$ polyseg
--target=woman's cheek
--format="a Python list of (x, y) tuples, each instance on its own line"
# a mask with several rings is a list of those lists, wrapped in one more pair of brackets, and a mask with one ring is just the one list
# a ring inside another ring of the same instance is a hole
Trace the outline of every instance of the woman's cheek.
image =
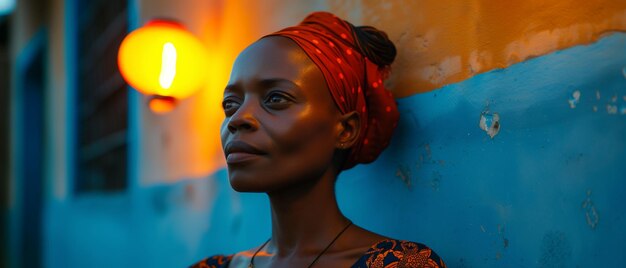
[(328, 135), (332, 133), (332, 127), (329, 120), (320, 118), (313, 116), (309, 113), (293, 117), (285, 118), (269, 131), (268, 132), (277, 145), (280, 145), (281, 152), (290, 153), (295, 152), (308, 145), (320, 146), (319, 141), (325, 141), (332, 140), (332, 136)]

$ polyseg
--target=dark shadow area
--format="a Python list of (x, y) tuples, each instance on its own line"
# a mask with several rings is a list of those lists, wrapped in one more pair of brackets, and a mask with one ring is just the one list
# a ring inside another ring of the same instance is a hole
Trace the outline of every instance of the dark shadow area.
[(21, 263), (23, 267), (41, 267), (42, 247), (42, 221), (43, 195), (44, 141), (45, 130), (44, 123), (45, 53), (45, 45), (38, 47), (30, 61), (26, 66), (22, 83), (22, 100), (20, 118), (22, 128), (20, 132), (23, 138), (20, 150), (22, 151), (21, 168), (21, 215), (21, 231), (20, 236), (22, 240), (21, 249)]
[(8, 215), (9, 193), (9, 105), (10, 71), (9, 44), (9, 16), (0, 17), (0, 238), (0, 267), (8, 267), (8, 243), (7, 239), (8, 235)]

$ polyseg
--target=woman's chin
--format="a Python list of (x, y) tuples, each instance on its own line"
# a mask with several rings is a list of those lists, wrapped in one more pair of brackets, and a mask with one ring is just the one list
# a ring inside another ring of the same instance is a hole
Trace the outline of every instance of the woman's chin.
[(231, 186), (235, 191), (244, 193), (248, 193), (263, 192), (258, 190), (257, 190), (254, 188), (247, 185), (239, 185), (231, 183)]
[(259, 182), (253, 178), (249, 177), (242, 176), (238, 176), (235, 174), (229, 174), (229, 181), (231, 186), (235, 191), (240, 192), (264, 192), (262, 185), (259, 185)]

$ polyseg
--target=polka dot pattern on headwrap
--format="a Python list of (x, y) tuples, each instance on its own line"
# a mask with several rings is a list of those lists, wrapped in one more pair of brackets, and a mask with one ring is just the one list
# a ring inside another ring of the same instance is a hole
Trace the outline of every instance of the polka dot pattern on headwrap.
[(388, 145), (399, 118), (399, 114), (395, 100), (390, 92), (385, 87), (383, 83), (387, 68), (379, 67), (362, 54), (358, 46), (352, 26), (347, 22), (328, 12), (315, 12), (306, 17), (299, 25), (284, 29), (266, 36), (282, 36), (293, 40), (311, 59), (322, 72), (335, 103), (343, 115), (355, 110), (360, 116), (360, 123), (361, 129), (358, 141), (351, 149), (350, 154), (343, 168), (348, 169), (359, 163), (369, 163), (375, 160), (378, 156)]

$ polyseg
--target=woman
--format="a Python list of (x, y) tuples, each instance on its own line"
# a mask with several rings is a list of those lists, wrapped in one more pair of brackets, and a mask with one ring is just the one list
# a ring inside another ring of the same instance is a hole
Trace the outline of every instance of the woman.
[(371, 163), (388, 144), (399, 117), (393, 96), (384, 87), (383, 82), (396, 53), (395, 48), (384, 33), (371, 27), (355, 27), (327, 12), (317, 12), (310, 15), (300, 24), (266, 36), (251, 45), (240, 54), (234, 64), (229, 83), (224, 92), (223, 107), (226, 116), (221, 129), (222, 144), (227, 161), (229, 178), (232, 187), (239, 192), (266, 192), (269, 197), (272, 215), (272, 237), (258, 247), (229, 256), (214, 256), (197, 263), (193, 267), (438, 267), (445, 267), (443, 261), (432, 251), (422, 244), (391, 239), (356, 226), (340, 212), (335, 197), (335, 182), (339, 173), (359, 163)]

